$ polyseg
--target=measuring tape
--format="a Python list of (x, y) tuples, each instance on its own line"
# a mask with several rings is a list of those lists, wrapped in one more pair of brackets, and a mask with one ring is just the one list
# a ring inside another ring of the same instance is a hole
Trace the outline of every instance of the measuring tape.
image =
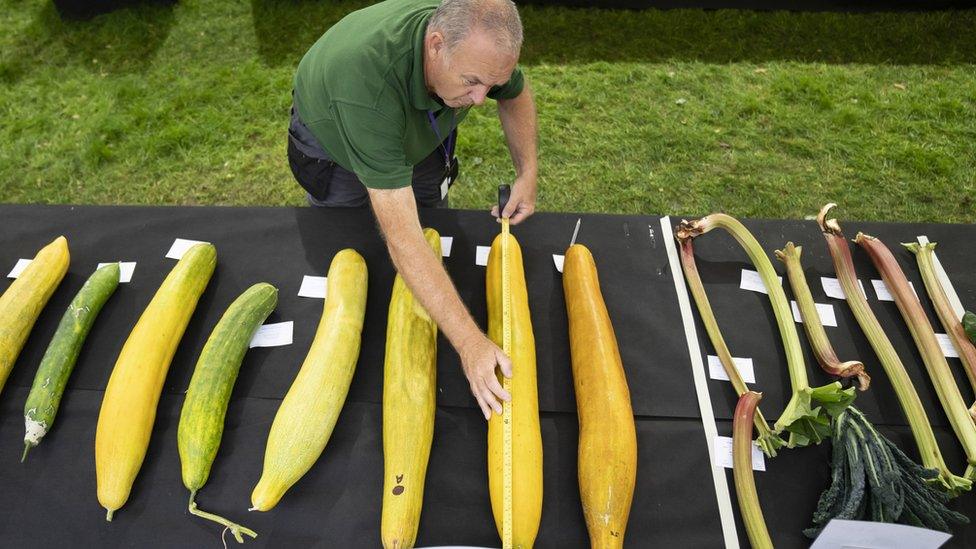
[[(512, 401), (503, 401), (503, 508), (502, 541), (503, 549), (511, 549), (513, 545), (513, 478)], [(511, 286), (510, 227), (508, 219), (502, 218), (502, 296), (503, 326), (503, 351), (510, 359), (512, 355), (512, 305)], [(500, 185), (499, 190), (499, 218), (509, 198), (510, 189), (509, 185)], [(511, 379), (503, 375), (503, 387), (511, 394)]]

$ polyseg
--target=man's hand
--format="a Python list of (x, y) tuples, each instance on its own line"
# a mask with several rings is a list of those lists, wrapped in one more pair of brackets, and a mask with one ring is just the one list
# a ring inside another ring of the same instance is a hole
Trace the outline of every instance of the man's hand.
[[(524, 175), (517, 178), (512, 188), (511, 196), (504, 210), (501, 215), (501, 218), (509, 218), (511, 224), (516, 225), (534, 213), (535, 208), (537, 188), (535, 175)], [(491, 213), (494, 217), (499, 218), (498, 208), (497, 204), (491, 208)]]
[(502, 374), (510, 379), (512, 375), (512, 362), (489, 338), (479, 333), (479, 337), (465, 343), (459, 352), (465, 374), (469, 382), (470, 388), (478, 403), (486, 420), (490, 419), (491, 411), (502, 415), (503, 409), (500, 400), (509, 401), (512, 397), (503, 387), (496, 375), (495, 371), (496, 365), (500, 367)]

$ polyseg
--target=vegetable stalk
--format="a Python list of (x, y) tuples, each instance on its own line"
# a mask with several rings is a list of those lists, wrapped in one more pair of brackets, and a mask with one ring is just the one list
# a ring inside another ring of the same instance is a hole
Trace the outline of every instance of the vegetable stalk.
[[(916, 255), (921, 275), (928, 295), (939, 318), (964, 366), (964, 370), (975, 393), (976, 391), (976, 348), (969, 339), (961, 322), (952, 309), (945, 292), (935, 273), (933, 257), (936, 243), (930, 242), (923, 245), (916, 243), (902, 243), (906, 248)], [(976, 402), (968, 408), (970, 416), (976, 419)]]
[(847, 303), (889, 378), (910, 426), (924, 467), (938, 470), (938, 476), (931, 480), (953, 496), (970, 489), (972, 483), (969, 479), (954, 475), (947, 467), (928, 420), (927, 415), (900, 359), (860, 290), (850, 251), (837, 219), (826, 219), (828, 211), (836, 205), (831, 203), (823, 207), (818, 216), (818, 222), (833, 261), (837, 277), (844, 292)]
[[(830, 420), (826, 408), (827, 404), (838, 411), (854, 399), (854, 388), (845, 389), (837, 382), (814, 389), (809, 386), (802, 350), (790, 306), (771, 262), (759, 243), (746, 227), (734, 218), (725, 214), (716, 213), (691, 222), (682, 221), (676, 232), (677, 238), (682, 241), (696, 237), (716, 228), (722, 228), (729, 232), (744, 249), (762, 278), (776, 318), (786, 354), (793, 395), (774, 426), (776, 432), (789, 431), (788, 447), (805, 446), (811, 443), (819, 443), (830, 434)], [(814, 400), (825, 406), (816, 406)]]
[(870, 377), (864, 370), (864, 363), (855, 360), (843, 362), (839, 360), (828, 339), (804, 274), (801, 262), (802, 247), (788, 242), (783, 250), (776, 250), (774, 255), (786, 265), (789, 280), (803, 321), (804, 329), (816, 358), (822, 369), (828, 374), (844, 378), (856, 377), (861, 391), (866, 391), (870, 383)]
[(903, 271), (888, 248), (879, 239), (859, 232), (854, 241), (865, 249), (892, 295), (901, 314), (908, 326), (947, 416), (959, 441), (962, 445), (969, 465), (965, 476), (971, 480), (976, 478), (976, 426), (968, 412), (928, 318), (919, 301), (913, 292)]
[(976, 316), (973, 312), (967, 311), (964, 315), (962, 320), (962, 324), (968, 337), (969, 337), (972, 342), (976, 343)]
[[(683, 269), (689, 288), (697, 306), (707, 333), (723, 367), (736, 393), (740, 397), (749, 391), (736, 366), (719, 328), (716, 318), (710, 304), (698, 271), (694, 256), (692, 239), (686, 239), (680, 243), (680, 257)], [(775, 457), (778, 449), (787, 443), (772, 431), (762, 413), (757, 408), (754, 422), (758, 434), (756, 443), (768, 457)]]
[(755, 412), (762, 393), (748, 391), (739, 398), (734, 414), (733, 425), (733, 473), (737, 499), (742, 517), (751, 546), (755, 549), (772, 549), (773, 545), (765, 524), (755, 485), (752, 466), (752, 428)]

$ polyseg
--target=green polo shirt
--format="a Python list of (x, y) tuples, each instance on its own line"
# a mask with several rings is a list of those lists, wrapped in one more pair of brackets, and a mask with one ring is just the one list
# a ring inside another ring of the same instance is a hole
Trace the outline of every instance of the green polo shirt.
[[(295, 106), (301, 119), (332, 159), (344, 168), (355, 173), (365, 186), (372, 188), (397, 188), (411, 185), (412, 168), (439, 146), (440, 142), (428, 119), (428, 110), (435, 115), (441, 137), (445, 138), (467, 114), (467, 109), (451, 109), (432, 97), (427, 90), (423, 68), (423, 42), (428, 21), (440, 0), (387, 0), (349, 14), (333, 26), (313, 45), (300, 62), (294, 81)], [(522, 92), (523, 80), (520, 68), (516, 67), (507, 83), (492, 89), (487, 96), (493, 99), (514, 98)]]

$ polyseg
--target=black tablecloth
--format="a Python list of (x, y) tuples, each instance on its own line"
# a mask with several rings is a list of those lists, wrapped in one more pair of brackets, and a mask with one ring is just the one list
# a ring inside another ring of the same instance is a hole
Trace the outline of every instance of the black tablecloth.
[[(7, 546), (97, 545), (182, 546), (219, 545), (219, 526), (188, 515), (175, 441), (179, 412), (195, 361), (208, 335), (230, 302), (250, 285), (263, 280), (279, 288), (279, 305), (267, 322), (295, 321), (293, 345), (249, 350), (229, 407), (225, 432), (210, 480), (197, 498), (202, 508), (248, 525), (261, 535), (250, 546), (378, 547), (382, 478), (381, 396), (386, 317), (394, 271), (368, 212), (281, 208), (28, 206), (0, 205), (0, 276), (61, 233), (68, 237), (72, 260), (68, 274), (40, 317), (0, 398), (0, 485), (10, 504), (0, 520), (0, 544)], [(578, 239), (593, 251), (628, 378), (638, 432), (639, 469), (627, 536), (628, 547), (720, 547), (722, 532), (685, 337), (658, 216), (586, 215)], [(168, 374), (149, 451), (128, 502), (108, 524), (95, 496), (93, 437), (102, 393), (119, 351), (133, 324), (175, 262), (163, 257), (176, 237), (214, 242), (219, 264), (181, 343)], [(364, 255), (369, 269), (369, 293), (361, 356), (345, 407), (323, 456), (270, 513), (247, 513), (249, 495), (260, 474), (267, 430), (309, 347), (322, 311), (322, 300), (297, 297), (303, 275), (324, 276), (334, 253), (349, 246)], [(514, 230), (523, 250), (538, 357), (539, 400), (544, 442), (544, 507), (537, 547), (586, 547), (587, 541), (576, 482), (577, 429), (561, 278), (550, 255), (564, 251), (579, 215), (538, 214)], [(499, 545), (487, 495), (486, 426), (468, 390), (455, 353), (441, 337), (438, 355), (438, 408), (418, 545)], [(54, 428), (22, 465), (23, 405), (38, 363), (67, 304), (99, 261), (137, 261), (134, 278), (109, 300), (89, 336), (67, 390)], [(733, 354), (753, 357), (767, 417), (777, 416), (789, 394), (788, 376), (766, 296), (737, 289), (744, 256), (726, 235), (710, 235), (696, 241), (698, 259), (709, 294)], [(862, 358), (873, 376), (872, 390), (858, 398), (858, 406), (911, 455), (917, 453), (888, 381), (842, 300), (824, 298), (818, 276), (834, 276), (824, 244), (813, 222), (754, 221), (746, 223), (769, 251), (791, 239), (803, 246), (808, 279), (817, 301), (833, 303), (840, 327), (827, 330), (841, 358)], [(803, 547), (810, 542), (801, 534), (829, 477), (828, 446), (781, 452), (756, 479), (770, 532), (778, 547)], [(489, 245), (499, 226), (484, 212), (437, 210), (421, 212), (423, 223), (455, 239), (446, 266), (475, 319), (485, 326), (484, 267), (475, 266), (475, 246)], [(891, 244), (923, 234), (943, 243), (938, 252), (964, 303), (976, 301), (976, 280), (967, 248), (976, 227), (846, 223), (847, 230), (872, 232)], [(908, 366), (953, 471), (963, 470), (963, 458), (894, 304), (869, 300)], [(708, 381), (720, 433), (727, 434), (735, 397), (727, 382)], [(877, 275), (862, 252), (854, 252), (859, 274), (868, 286)], [(911, 254), (895, 252), (920, 293), (924, 293)], [(957, 528), (953, 546), (971, 545), (976, 527)], [(974, 493), (956, 499), (953, 507), (975, 517)], [(809, 355), (808, 371), (813, 383), (827, 382)], [(960, 372), (960, 389), (968, 401), (972, 391)], [(712, 349), (698, 326), (703, 351)]]

